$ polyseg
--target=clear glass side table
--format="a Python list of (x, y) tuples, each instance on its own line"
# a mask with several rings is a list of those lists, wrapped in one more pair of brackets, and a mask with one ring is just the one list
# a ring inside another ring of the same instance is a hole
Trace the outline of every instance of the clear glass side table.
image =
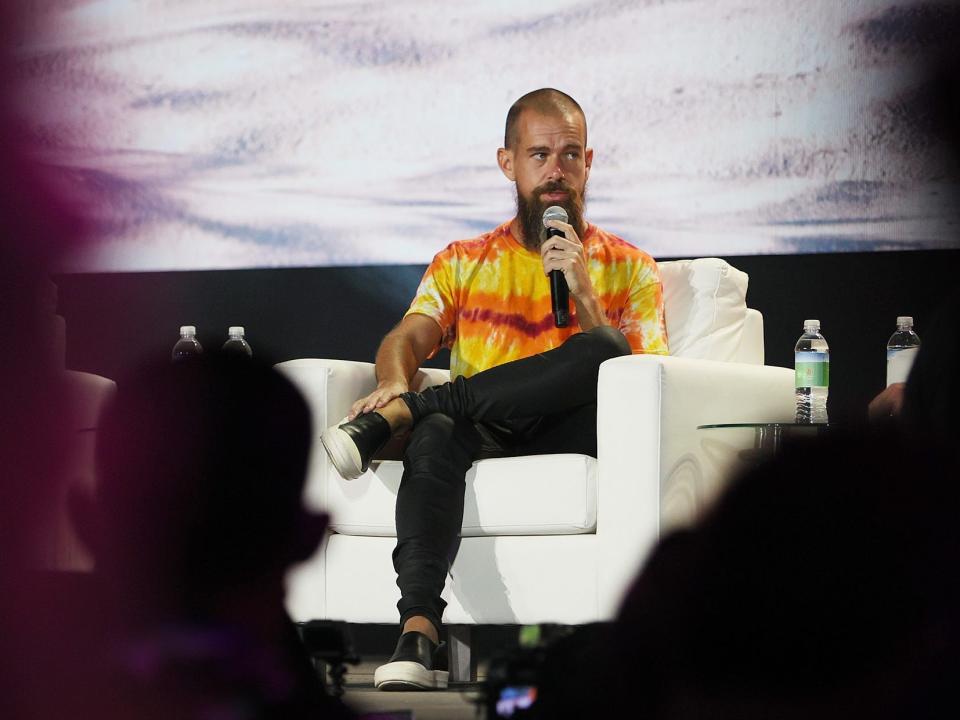
[(754, 428), (754, 446), (752, 450), (742, 451), (741, 456), (745, 459), (758, 460), (775, 454), (779, 449), (785, 436), (806, 436), (811, 437), (818, 436), (836, 427), (836, 424), (826, 423), (754, 422), (748, 423), (723, 423), (698, 425), (697, 430), (713, 430), (737, 428)]

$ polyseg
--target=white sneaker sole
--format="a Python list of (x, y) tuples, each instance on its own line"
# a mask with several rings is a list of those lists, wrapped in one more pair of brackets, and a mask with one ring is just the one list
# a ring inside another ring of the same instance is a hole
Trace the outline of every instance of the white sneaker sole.
[(362, 473), (361, 457), (356, 445), (347, 433), (336, 426), (326, 429), (321, 435), (321, 441), (330, 459), (338, 472), (345, 479), (350, 480), (358, 478)]
[(447, 689), (449, 671), (430, 671), (419, 663), (411, 661), (394, 661), (381, 666), (376, 669), (374, 677), (374, 687), (384, 691)]

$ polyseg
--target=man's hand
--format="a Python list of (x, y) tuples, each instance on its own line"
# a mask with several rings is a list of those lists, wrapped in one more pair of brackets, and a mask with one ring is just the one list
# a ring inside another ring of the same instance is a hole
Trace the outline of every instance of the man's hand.
[(871, 400), (868, 407), (868, 416), (870, 421), (874, 423), (881, 423), (893, 418), (898, 418), (902, 408), (905, 383), (893, 383)]
[(352, 420), (358, 415), (367, 413), (383, 407), (401, 394), (409, 390), (407, 383), (399, 381), (388, 381), (379, 383), (377, 388), (369, 395), (355, 402), (351, 408), (350, 412), (347, 416), (348, 420)]
[(554, 220), (547, 220), (544, 225), (561, 230), (565, 235), (547, 238), (542, 244), (540, 249), (545, 275), (555, 269), (563, 272), (570, 292), (575, 302), (577, 323), (582, 331), (587, 331), (597, 326), (610, 324), (596, 295), (588, 273), (583, 245), (574, 228), (570, 224)]
[(548, 237), (541, 245), (540, 249), (545, 275), (554, 270), (563, 271), (570, 293), (576, 298), (581, 299), (593, 296), (593, 287), (587, 271), (583, 245), (572, 225), (556, 220), (548, 220), (544, 223), (547, 228), (556, 228), (565, 234), (561, 236)]

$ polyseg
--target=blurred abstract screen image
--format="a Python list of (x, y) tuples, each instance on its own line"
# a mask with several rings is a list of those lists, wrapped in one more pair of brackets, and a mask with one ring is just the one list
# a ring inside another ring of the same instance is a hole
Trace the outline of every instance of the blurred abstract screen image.
[(714, 0), (509, 2), (418, 0), (262, 3), (251, 0), (50, 0), (34, 10), (35, 31), (17, 53), (19, 100), (38, 160), (93, 208), (101, 240), (67, 257), (63, 270), (77, 272), (142, 271), (425, 263), (451, 240), (475, 236), (513, 216), (514, 190), (495, 165), (507, 110), (517, 97), (537, 87), (555, 87), (575, 96), (586, 112), (595, 159), (587, 194), (587, 218), (658, 257), (926, 249), (955, 246), (957, 215), (953, 198), (955, 160), (928, 109), (926, 62), (930, 49), (951, 41), (958, 26), (954, 3), (913, 0)]

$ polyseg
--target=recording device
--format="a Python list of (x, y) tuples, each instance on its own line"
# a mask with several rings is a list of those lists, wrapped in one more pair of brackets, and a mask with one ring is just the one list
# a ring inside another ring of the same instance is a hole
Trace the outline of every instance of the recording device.
[[(559, 270), (551, 270), (549, 274), (552, 310), (556, 327), (567, 327), (569, 320), (569, 289), (563, 272)], [(557, 220), (565, 223), (568, 222), (568, 214), (564, 208), (555, 205), (549, 207), (544, 211), (542, 219), (544, 223), (549, 220)], [(560, 230), (547, 226), (546, 231), (547, 238), (564, 234)]]
[(534, 648), (517, 648), (508, 653), (497, 656), (491, 660), (485, 685), (486, 716), (488, 720), (503, 718), (512, 718), (516, 720), (526, 717), (535, 717), (538, 709), (536, 703), (540, 681), (540, 669), (544, 661), (545, 650), (539, 646)]
[(508, 686), (501, 688), (495, 702), (495, 718), (504, 718), (513, 717), (533, 707), (536, 701), (537, 693), (537, 687), (532, 685), (522, 685), (518, 686)]
[[(537, 630), (533, 639), (521, 631), (520, 646), (505, 650), (491, 658), (483, 686), (482, 701), (485, 705), (488, 720), (507, 718), (514, 720), (555, 717), (558, 709), (582, 710), (594, 702), (594, 687), (590, 685), (590, 678), (599, 674), (594, 667), (601, 650), (608, 645), (612, 626), (610, 622), (598, 622), (580, 626), (571, 626), (556, 624), (543, 624), (523, 628)], [(594, 714), (575, 714), (565, 716), (590, 717)]]
[(346, 672), (345, 663), (356, 665), (361, 659), (354, 649), (352, 637), (346, 622), (319, 620), (314, 620), (296, 624), (297, 633), (309, 655), (315, 670), (329, 693), (334, 697), (341, 697), (344, 693), (343, 683)]

